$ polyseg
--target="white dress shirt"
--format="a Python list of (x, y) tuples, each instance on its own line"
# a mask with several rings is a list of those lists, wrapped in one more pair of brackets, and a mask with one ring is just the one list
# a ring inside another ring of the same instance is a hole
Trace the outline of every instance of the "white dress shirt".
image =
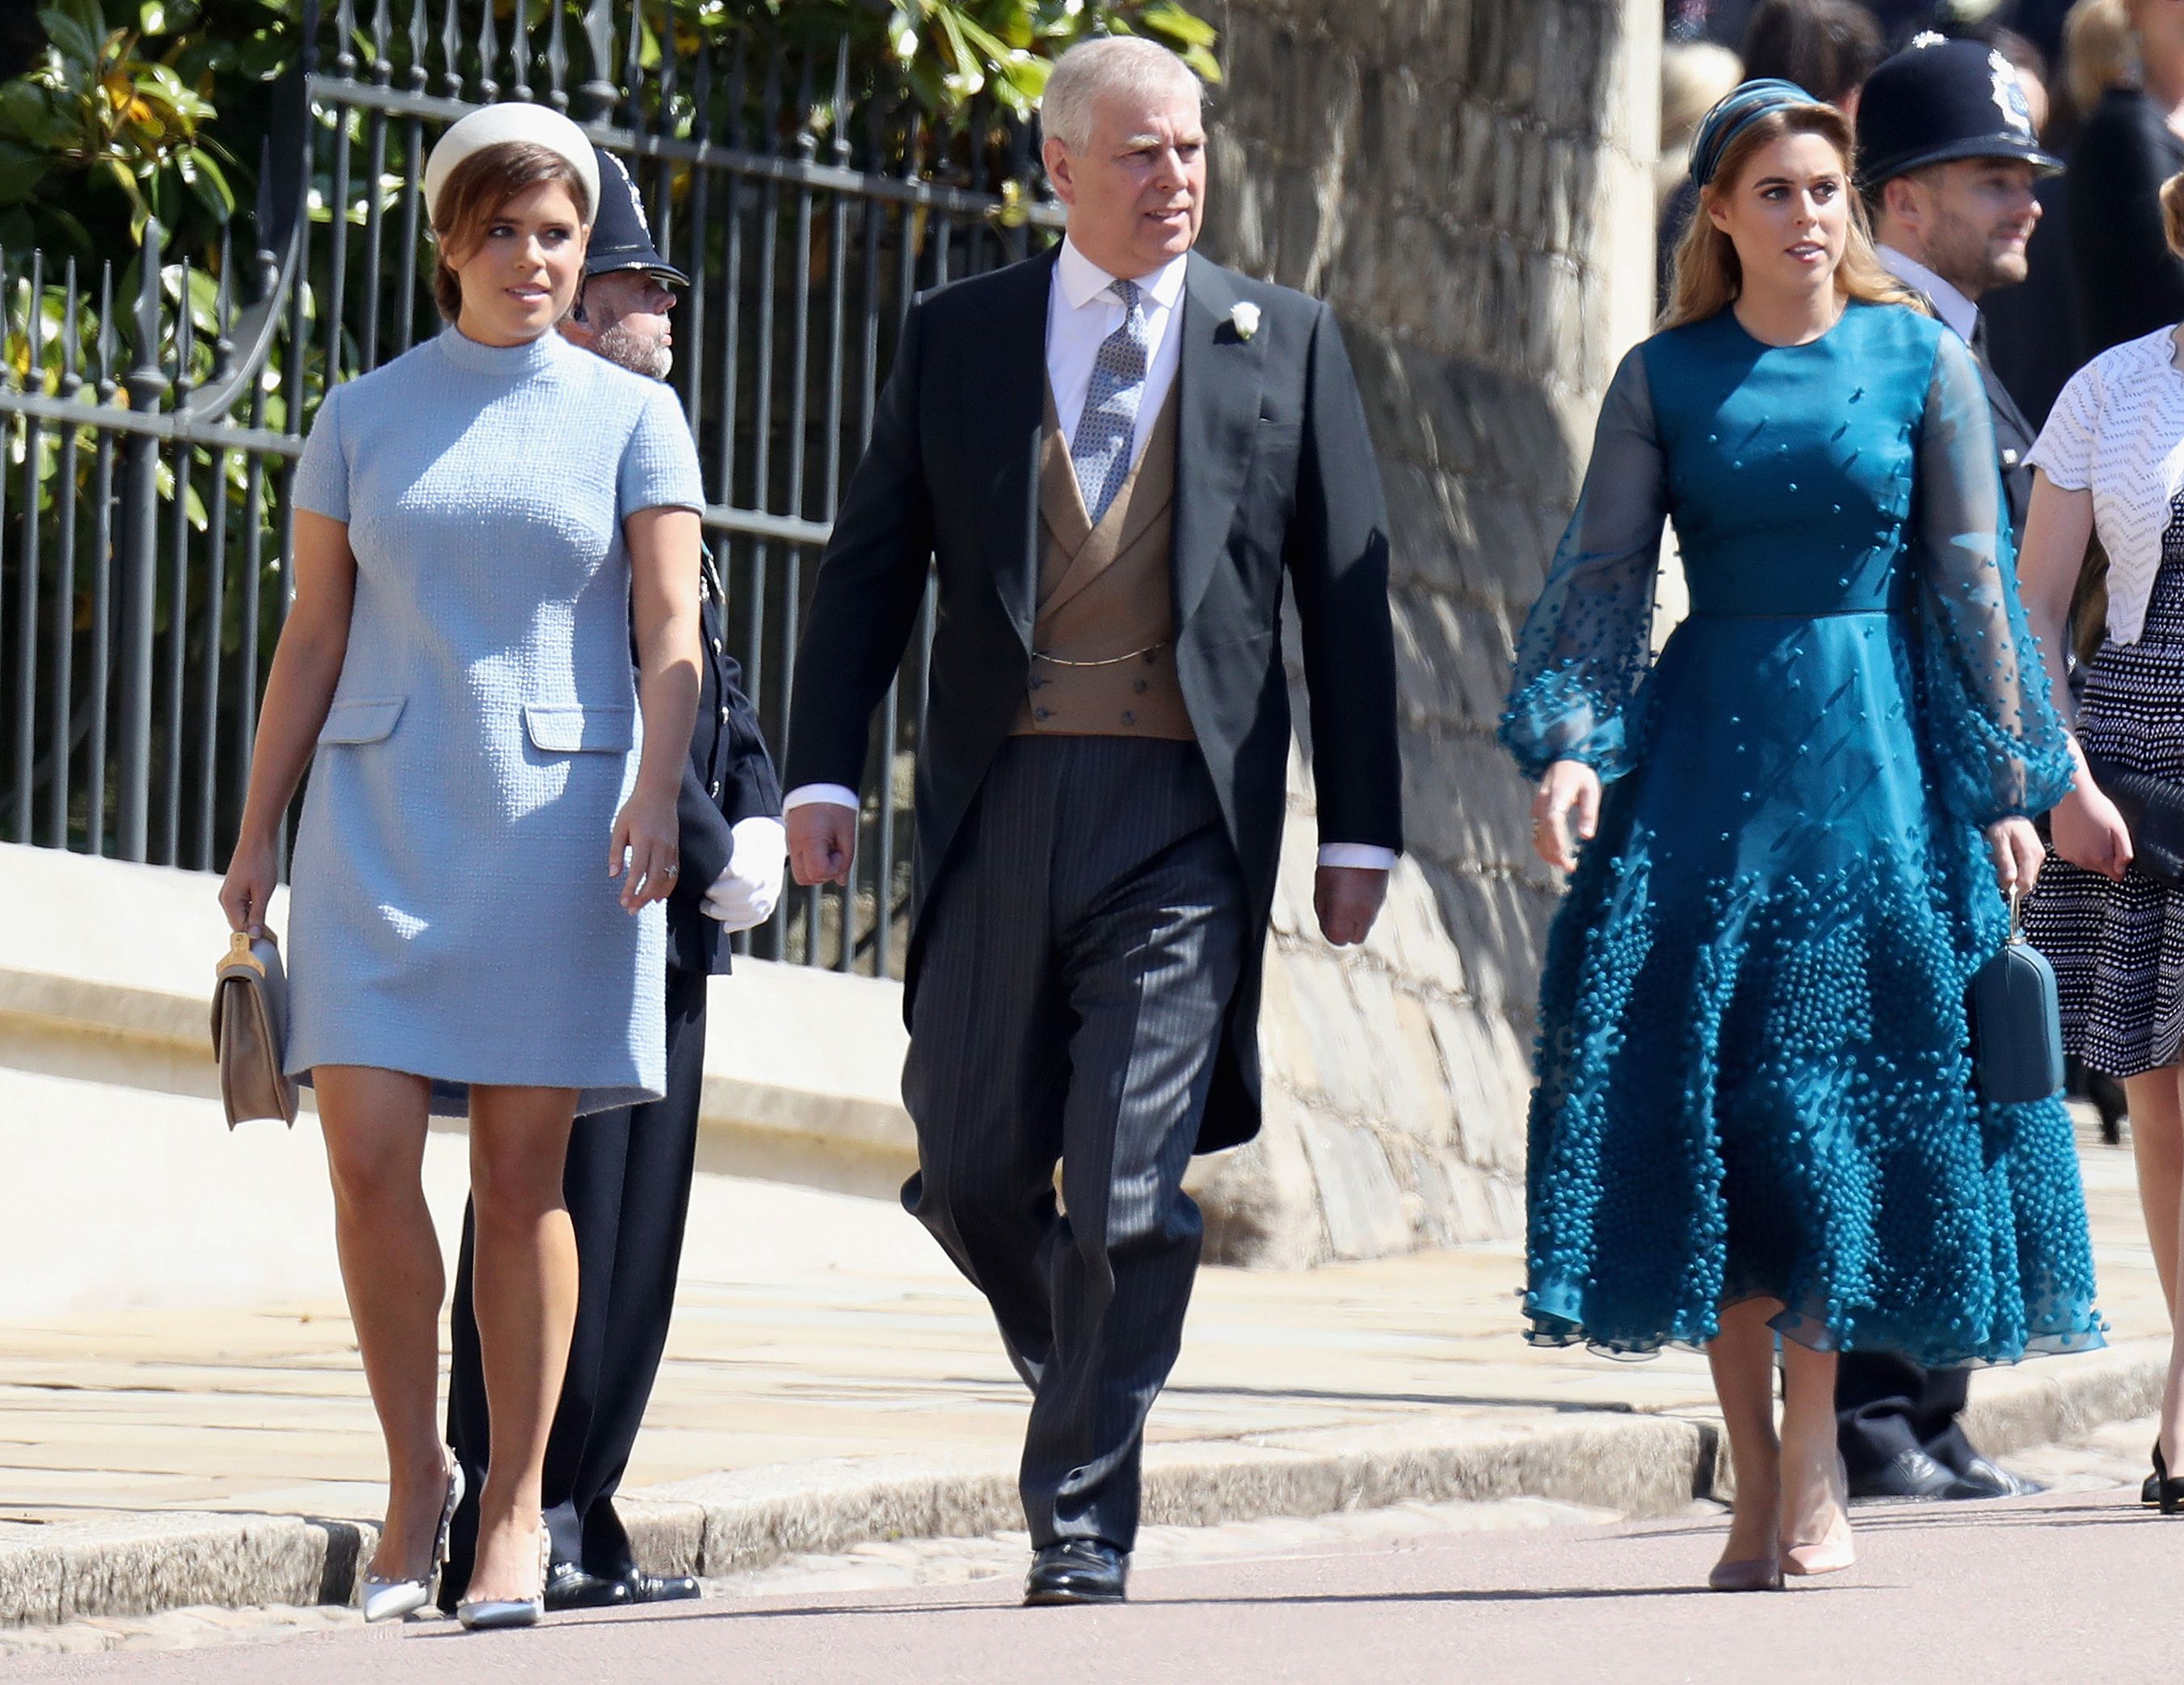
[[(1101, 343), (1123, 326), (1126, 308), (1114, 291), (1115, 278), (1095, 265), (1066, 237), (1052, 272), (1045, 339), (1046, 372), (1065, 444), (1072, 449)], [(1147, 336), (1148, 360), (1133, 432), (1130, 460), (1135, 465), (1173, 383), (1179, 362), (1180, 334), (1173, 330), (1183, 299), (1188, 257), (1179, 257), (1138, 281)]]
[[(1045, 338), (1045, 371), (1065, 444), (1073, 446), (1100, 347), (1123, 322), (1127, 309), (1113, 290), (1116, 278), (1097, 266), (1066, 236), (1052, 271)], [(1184, 255), (1138, 280), (1148, 340), (1148, 362), (1134, 429), (1130, 460), (1135, 465), (1178, 375), (1181, 336), (1175, 331), (1184, 298), (1188, 259)], [(1380, 845), (1323, 842), (1318, 856), (1322, 865), (1389, 870), (1395, 865), (1396, 851)], [(808, 804), (822, 802), (857, 809), (857, 793), (841, 785), (816, 784), (800, 786), (784, 797), (784, 812)]]
[(1921, 293), (1931, 303), (1938, 317), (1969, 344), (1974, 338), (1979, 320), (1976, 304), (1942, 276), (1891, 246), (1881, 244), (1876, 248), (1882, 263), (1898, 281)]

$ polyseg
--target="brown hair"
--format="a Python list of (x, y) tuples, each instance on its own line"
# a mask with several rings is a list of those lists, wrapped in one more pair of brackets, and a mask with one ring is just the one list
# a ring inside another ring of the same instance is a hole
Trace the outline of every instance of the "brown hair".
[(557, 182), (566, 189), (582, 222), (588, 223), (593, 211), (582, 181), (574, 166), (557, 152), (531, 142), (506, 142), (479, 148), (456, 165), (443, 185), (432, 215), (436, 248), (432, 281), (434, 300), (443, 317), (451, 324), (459, 318), (461, 303), (460, 282), (448, 259), (465, 260), (481, 245), (489, 227), (510, 201), (541, 183)]
[(1659, 326), (1664, 330), (1712, 317), (1732, 304), (1741, 293), (1742, 277), (1734, 244), (1712, 221), (1708, 209), (1733, 191), (1758, 153), (1787, 135), (1819, 134), (1833, 146), (1842, 159), (1850, 218), (1845, 248), (1834, 276), (1837, 292), (1847, 299), (1922, 307), (1916, 295), (1897, 281), (1879, 260), (1870, 234), (1864, 205), (1850, 185), (1855, 166), (1852, 128), (1841, 113), (1829, 105), (1787, 106), (1756, 119), (1727, 147), (1710, 186), (1704, 189), (1677, 245), (1669, 300)]
[(2184, 172), (2181, 172), (2164, 181), (2158, 192), (2167, 241), (2171, 251), (2184, 258)]
[(1881, 29), (1870, 11), (1847, 0), (1762, 0), (1749, 18), (1743, 42), (1744, 76), (1750, 80), (1776, 78), (1792, 81), (1827, 103), (1839, 103), (1865, 81), (1886, 55)]

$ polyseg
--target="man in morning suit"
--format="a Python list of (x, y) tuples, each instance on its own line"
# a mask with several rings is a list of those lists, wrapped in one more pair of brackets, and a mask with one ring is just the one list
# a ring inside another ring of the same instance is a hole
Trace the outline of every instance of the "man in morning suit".
[(1138, 1521), (1143, 1426), (1177, 1354), (1203, 1226), (1181, 1184), (1190, 1155), (1243, 1142), (1260, 1124), (1256, 1023), (1292, 732), (1280, 627), (1284, 580), (1293, 593), (1306, 681), (1322, 847), (1315, 906), (1331, 942), (1362, 941), (1378, 912), (1402, 834), (1385, 517), (1360, 398), (1330, 310), (1306, 296), (1246, 278), (1190, 254), (1202, 217), (1206, 164), (1197, 82), (1178, 58), (1139, 37), (1081, 43), (1059, 60), (1042, 102), (1045, 166), (1070, 216), (1058, 249), (922, 297), (907, 316), (872, 433), (819, 569), (795, 675), (788, 762), (789, 852), (800, 882), (848, 881), (871, 712), (897, 671), (933, 566), (939, 593), (916, 793), (916, 909), (907, 957), (905, 1102), (917, 1128), (921, 1165), (902, 1197), (991, 1303), (1012, 1362), (1034, 1392), (1019, 1481), (1035, 1552), (1027, 1602), (1119, 1601)]
[[(770, 917), (783, 882), (780, 788), (736, 661), (725, 653), (723, 592), (709, 555), (701, 583), (702, 695), (677, 801), (681, 874), (667, 905), (667, 1089), (661, 1101), (588, 1117), (571, 1135), (564, 1183), (579, 1257), (579, 1300), (564, 1388), (549, 1437), (543, 1485), (553, 1558), (543, 1590), (549, 1611), (697, 1597), (695, 1579), (642, 1572), (613, 1504), (658, 1371), (671, 1314), (694, 1170), (705, 1037), (708, 974), (729, 969), (729, 935)], [(655, 250), (639, 197), (617, 156), (598, 150), (600, 198), (577, 305), (560, 329), (571, 340), (636, 373), (663, 380), (671, 369), (671, 288), (688, 284)], [(472, 1305), (473, 1229), (467, 1212), (454, 1302), (448, 1435), (473, 1494), (481, 1490), (490, 1426)], [(450, 1609), (466, 1584), (475, 1541), (476, 1498), (467, 1496), (454, 1529), (439, 1599)]]
[[(1864, 86), (1857, 114), (1859, 184), (1871, 215), (1881, 259), (1897, 278), (1926, 299), (1939, 319), (1970, 344), (1984, 379), (2014, 538), (2021, 537), (2033, 477), (2025, 459), (2036, 437), (1988, 361), (1980, 298), (2026, 278), (2026, 244), (2042, 212), (2033, 192), (2036, 175), (2063, 167), (2039, 148), (2025, 97), (2009, 61), (1984, 44), (1925, 34), (1878, 68)], [(1968, 1370), (1927, 1369), (1886, 1352), (1846, 1352), (1838, 1368), (1838, 1435), (1853, 1498), (1981, 1498), (2022, 1495), (2040, 1488), (1981, 1455), (1958, 1420), (1968, 1398)]]

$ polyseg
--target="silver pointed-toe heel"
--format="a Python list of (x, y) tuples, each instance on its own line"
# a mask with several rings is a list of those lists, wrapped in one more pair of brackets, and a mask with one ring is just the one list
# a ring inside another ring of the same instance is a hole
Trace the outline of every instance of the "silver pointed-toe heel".
[(366, 1572), (362, 1577), (361, 1606), (364, 1621), (368, 1624), (403, 1618), (425, 1606), (430, 1599), (434, 1582), (447, 1559), (453, 1520), (466, 1489), (461, 1465), (450, 1453), (448, 1468), (448, 1486), (427, 1574), (418, 1579), (392, 1579)]
[(551, 1541), (542, 1515), (540, 1523), (538, 1593), (530, 1599), (465, 1600), (458, 1603), (455, 1616), (465, 1629), (476, 1631), (537, 1626), (544, 1615), (544, 1586), (550, 1567)]

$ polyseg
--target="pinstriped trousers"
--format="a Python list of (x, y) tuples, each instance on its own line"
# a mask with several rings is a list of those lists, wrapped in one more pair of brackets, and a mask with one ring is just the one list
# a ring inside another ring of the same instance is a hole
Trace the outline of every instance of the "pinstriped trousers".
[(957, 845), (960, 852), (928, 912), (903, 1091), (917, 1132), (921, 1164), (902, 1198), (990, 1303), (1012, 1360), (1034, 1392), (1019, 1484), (1034, 1548), (1074, 1537), (1098, 1537), (1128, 1551), (1137, 1532), (1144, 1422), (1176, 1358), (1202, 1240), (1202, 1218), (1181, 1184), (1195, 1145), (1240, 961), (1248, 915), (1242, 876), (1196, 745), (1117, 738), (1011, 737), (994, 759)]

